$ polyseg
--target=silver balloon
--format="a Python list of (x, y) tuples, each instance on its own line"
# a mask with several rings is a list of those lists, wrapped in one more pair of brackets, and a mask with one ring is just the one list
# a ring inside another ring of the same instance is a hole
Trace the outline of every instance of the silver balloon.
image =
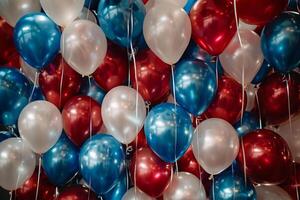
[(102, 109), (101, 111), (103, 122), (109, 134), (113, 136), (120, 142), (124, 144), (128, 144), (134, 140), (140, 130), (142, 129), (144, 120), (146, 116), (146, 108), (145, 103), (141, 95), (137, 93), (137, 91), (132, 88), (124, 86), (120, 86), (114, 88), (107, 93), (102, 103)]
[(86, 20), (77, 20), (65, 28), (62, 34), (61, 44), (61, 48), (62, 54), (65, 60), (74, 70), (83, 75), (87, 76), (93, 73), (99, 66), (102, 62), (106, 54), (107, 48), (107, 41), (105, 36), (101, 28), (96, 24), (90, 21)]
[(239, 149), (239, 139), (237, 133), (233, 127), (226, 121), (222, 119), (215, 118), (211, 118), (206, 120), (199, 124), (195, 130), (195, 132), (192, 143), (192, 147), (194, 155), (198, 162), (205, 171), (213, 175), (217, 174), (221, 172), (225, 169), (230, 166), (235, 159), (238, 153)]
[(79, 15), (78, 19), (83, 19), (88, 20), (96, 24), (97, 24), (97, 20), (95, 14), (87, 8), (85, 7), (83, 7), (83, 8), (80, 15)]
[(122, 200), (154, 200), (156, 199), (149, 196), (143, 192), (138, 189), (133, 187), (134, 188), (129, 189), (124, 195), (122, 198)]
[[(36, 76), (38, 72), (38, 70), (34, 68), (27, 63), (21, 58), (20, 57), (20, 61), (21, 69), (24, 75), (30, 80), (34, 83), (35, 82), (35, 78), (39, 78), (37, 77)], [(36, 81), (36, 85), (38, 86), (38, 81)]]
[(245, 89), (247, 96), (247, 102), (246, 111), (252, 111), (254, 109), (256, 102), (256, 92), (257, 88), (255, 88), (255, 86), (251, 84), (249, 84)]
[(62, 123), (62, 117), (60, 112), (55, 105), (47, 101), (34, 101), (26, 106), (22, 111), (19, 117), (18, 122), (18, 127), (20, 135), (26, 143), (28, 143), (31, 149), (35, 152), (39, 154), (45, 153), (48, 150), (57, 142), (61, 134), (63, 126)]
[(180, 59), (184, 52), (187, 47), (191, 37), (191, 24), (190, 20), (188, 16), (183, 9), (176, 5), (171, 3), (167, 4), (162, 2), (159, 6), (155, 6), (148, 11), (146, 15), (144, 20), (143, 31), (146, 42), (151, 50), (158, 56), (161, 60), (170, 65), (176, 63)]
[(146, 11), (148, 11), (155, 6), (159, 6), (159, 4), (163, 3), (170, 4), (174, 4), (179, 7), (183, 8), (186, 5), (187, 1), (188, 0), (150, 0), (146, 3), (145, 8), (146, 6)]
[(174, 175), (170, 184), (166, 190), (163, 194), (163, 196), (164, 200), (187, 200), (187, 199), (191, 200), (195, 199), (200, 200), (206, 200), (206, 193), (204, 187), (198, 178), (194, 175), (190, 173), (184, 172), (178, 172), (180, 173)]
[(30, 149), (22, 140), (21, 138), (10, 138), (0, 143), (0, 186), (9, 191), (14, 190), (22, 186), (26, 180), (30, 178), (34, 171), (36, 166), (36, 157), (34, 153)]
[(31, 12), (37, 12), (41, 11), (41, 7), (40, 2), (39, 0), (0, 0), (0, 16), (2, 16), (10, 25), (14, 27), (18, 20), (23, 16)]
[(266, 186), (263, 185), (255, 187), (257, 198), (257, 200), (292, 200), (292, 199), (287, 192), (278, 186), (272, 185), (274, 186)]

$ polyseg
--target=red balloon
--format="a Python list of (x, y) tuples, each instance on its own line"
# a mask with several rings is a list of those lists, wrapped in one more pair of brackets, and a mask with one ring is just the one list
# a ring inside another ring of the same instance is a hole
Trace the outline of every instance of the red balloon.
[[(48, 101), (54, 104), (59, 108), (63, 108), (64, 104), (72, 97), (76, 95), (79, 91), (81, 82), (81, 76), (68, 65), (63, 59), (61, 55), (58, 55), (56, 58), (49, 66), (42, 70), (39, 76), (39, 84), (42, 91), (47, 101)], [(64, 68), (63, 74), (62, 87), (60, 92), (62, 74)]]
[(57, 200), (86, 200), (88, 199), (93, 200), (97, 200), (97, 198), (95, 194), (91, 191), (89, 191), (89, 189), (79, 185), (75, 185), (77, 186), (72, 186), (65, 189), (58, 195)]
[[(264, 129), (260, 129), (249, 133), (244, 136), (242, 140), (242, 144), (240, 146), (240, 150), (237, 158), (238, 162), (242, 169), (246, 168), (246, 174), (250, 179), (252, 181), (257, 184), (278, 184), (284, 182), (290, 174), (292, 167), (292, 160), (291, 153), (289, 149), (287, 144), (283, 138), (273, 131)], [(242, 150), (244, 145), (244, 151)]]
[[(137, 54), (136, 59), (136, 67), (138, 84), (138, 88), (139, 92), (144, 99), (152, 104), (156, 104), (165, 101), (170, 93), (170, 82), (171, 70), (170, 66), (162, 61), (149, 49), (141, 51)], [(134, 65), (135, 64), (131, 63), (130, 72), (130, 77), (132, 85), (136, 90), (135, 72)]]
[(300, 103), (299, 98), (300, 93), (299, 86), (299, 81), (300, 79), (298, 74), (294, 73), (290, 75), (291, 79), (290, 80), (285, 76), (278, 73), (273, 73), (264, 80), (260, 85), (258, 91), (258, 101), (262, 119), (268, 124), (276, 125), (281, 123), (289, 119), (288, 99), (287, 82), (288, 79), (289, 92), (290, 108), (291, 115), (296, 113)]
[[(232, 124), (236, 123), (240, 118), (242, 109), (242, 91), (243, 93), (242, 87), (240, 84), (230, 77), (222, 76), (218, 81), (218, 86), (217, 93), (213, 101), (208, 108), (205, 113), (205, 116), (209, 118), (220, 118), (225, 120)], [(247, 97), (245, 92), (244, 101), (244, 106), (246, 106)]]
[(148, 1), (149, 0), (143, 0), (143, 2), (145, 5)]
[(300, 196), (300, 164), (298, 163), (293, 163), (294, 166), (293, 167), (291, 175), (287, 181), (286, 180), (283, 184), (279, 185), (286, 190), (293, 199), (293, 200), (297, 200), (297, 189)]
[(229, 43), (235, 34), (236, 30), (236, 26), (233, 9), (233, 6), (220, 6), (219, 3), (214, 0), (207, 0), (203, 1), (197, 1), (194, 5), (190, 13), (190, 17), (192, 26), (192, 36), (195, 42), (210, 54), (213, 55), (220, 55)]
[(91, 98), (87, 96), (77, 96), (70, 99), (65, 105), (62, 112), (63, 122), (65, 132), (72, 142), (78, 146), (82, 145), (84, 141), (90, 137), (90, 121), (92, 125), (92, 135), (100, 131), (102, 124), (101, 111), (101, 107), (96, 101)]
[[(150, 148), (145, 147), (139, 149), (135, 154), (132, 159), (130, 166), (130, 170), (131, 176), (136, 184), (138, 188), (150, 196), (157, 197), (161, 195), (167, 187), (170, 182), (172, 174), (172, 164), (164, 162), (153, 153)], [(135, 170), (136, 167), (136, 172)]]
[(128, 59), (126, 51), (122, 48), (111, 42), (108, 42), (108, 47), (106, 56), (103, 62), (102, 63), (93, 74), (93, 76), (95, 80), (99, 85), (102, 88), (106, 91), (108, 91), (113, 88), (117, 86), (123, 85), (127, 81), (128, 77)]

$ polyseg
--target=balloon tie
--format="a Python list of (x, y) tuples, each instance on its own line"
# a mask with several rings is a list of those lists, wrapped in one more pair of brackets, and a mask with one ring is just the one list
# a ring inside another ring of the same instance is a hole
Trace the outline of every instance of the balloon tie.
[[(92, 99), (90, 96), (89, 101), (89, 139), (91, 139), (92, 135)], [(90, 200), (90, 195), (91, 177), (89, 181), (88, 194), (88, 200)], [(91, 88), (91, 76), (88, 76), (88, 85), (89, 83), (88, 89), (89, 87), (88, 92)]]
[(38, 155), (39, 159), (38, 167), (38, 171), (37, 184), (36, 192), (35, 196), (35, 200), (38, 200), (39, 188), (40, 181), (41, 167), (41, 155)]
[(34, 84), (32, 88), (31, 94), (29, 98), (29, 102), (31, 102), (33, 97), (34, 92), (37, 85), (37, 80), (39, 76), (39, 72), (37, 70), (35, 73), (35, 77)]

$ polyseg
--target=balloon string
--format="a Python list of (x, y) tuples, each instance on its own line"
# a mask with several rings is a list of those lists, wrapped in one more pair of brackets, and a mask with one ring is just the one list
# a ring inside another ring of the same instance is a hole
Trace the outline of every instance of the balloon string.
[[(92, 99), (90, 96), (89, 101), (89, 139), (91, 139), (92, 135)], [(91, 78), (89, 75), (88, 80), (88, 85), (89, 83), (88, 89), (89, 87), (88, 91), (90, 91), (91, 87)], [(91, 180), (90, 180), (88, 192), (88, 200), (90, 200), (90, 192), (91, 192), (90, 190)]]
[(216, 66), (215, 71), (216, 81), (217, 89), (218, 87), (218, 80), (219, 76), (218, 72), (219, 58), (220, 57), (216, 57)]
[(212, 194), (213, 200), (215, 200), (215, 182), (213, 174), (211, 177), (212, 177)]
[(59, 192), (58, 191), (58, 187), (55, 187), (55, 200), (58, 196)]
[(32, 89), (31, 94), (29, 98), (29, 102), (33, 101), (32, 100), (33, 95), (36, 87), (37, 85), (37, 80), (39, 76), (39, 72), (37, 70), (35, 73), (35, 77), (34, 84)]
[(260, 105), (258, 97), (257, 89), (255, 85), (255, 97), (257, 105), (259, 117), (259, 125), (261, 130), (263, 128), (262, 123), (262, 119)]
[(35, 200), (38, 200), (39, 187), (40, 181), (41, 167), (41, 155), (39, 155), (39, 159), (38, 170), (37, 185), (35, 197)]
[(245, 152), (244, 146), (243, 137), (241, 137), (241, 145), (242, 149), (243, 161), (243, 165), (244, 179), (244, 183), (246, 188), (247, 186), (247, 175), (246, 166), (247, 168), (246, 164), (247, 165), (246, 161)]
[(64, 61), (62, 57), (61, 59), (61, 63), (62, 69), (60, 81), (60, 89), (59, 104), (59, 108), (61, 108), (62, 104), (62, 92), (63, 86), (64, 72), (64, 63), (63, 65)]
[(12, 200), (13, 192), (14, 191), (10, 191), (9, 193), (10, 197), (10, 200)]
[[(199, 135), (198, 130), (197, 128), (200, 123), (199, 124), (200, 120), (196, 117), (196, 133), (197, 147), (197, 152), (201, 151), (200, 150), (200, 148), (198, 144), (199, 144)], [(199, 174), (200, 174), (199, 178), (200, 176), (200, 184), (201, 182), (200, 186), (202, 183), (202, 178), (201, 167), (199, 163), (198, 164), (199, 157), (199, 153), (197, 159)]]

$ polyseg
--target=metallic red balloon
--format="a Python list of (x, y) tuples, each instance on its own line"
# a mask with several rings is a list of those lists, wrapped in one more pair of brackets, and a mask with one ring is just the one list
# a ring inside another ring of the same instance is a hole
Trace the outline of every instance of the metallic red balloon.
[(157, 197), (161, 195), (167, 187), (171, 179), (172, 173), (172, 164), (164, 162), (152, 152), (150, 148), (145, 147), (139, 149), (134, 155), (130, 164), (130, 170), (131, 176), (136, 184), (138, 188), (150, 196)]
[[(246, 168), (246, 174), (252, 182), (259, 184), (278, 184), (284, 182), (288, 177), (292, 169), (292, 160), (291, 153), (289, 149), (287, 144), (283, 138), (276, 133), (270, 130), (260, 129), (253, 132), (246, 134), (242, 139), (242, 143), (240, 146), (240, 150), (237, 158), (238, 162), (242, 169)], [(242, 150), (244, 145), (244, 151)]]
[[(136, 66), (138, 85), (138, 90), (141, 95), (144, 99), (144, 100), (149, 102), (153, 104), (161, 103), (167, 99), (170, 92), (170, 85), (171, 67), (167, 64), (162, 61), (149, 49), (141, 51), (137, 54), (136, 59)], [(131, 63), (130, 72), (130, 77), (132, 85), (136, 90), (135, 72), (134, 65), (135, 64)]]
[[(208, 108), (205, 113), (205, 116), (209, 118), (220, 118), (225, 120), (232, 124), (236, 123), (240, 118), (241, 113), (242, 109), (242, 91), (243, 93), (242, 87), (240, 84), (230, 77), (222, 76), (218, 81), (218, 86), (217, 93), (213, 101)], [(246, 99), (246, 94), (245, 92), (244, 101), (244, 106), (246, 106), (247, 98)]]
[(65, 105), (62, 112), (63, 121), (64, 129), (67, 135), (74, 144), (78, 146), (82, 145), (84, 141), (90, 137), (90, 122), (92, 127), (92, 135), (100, 131), (102, 124), (101, 111), (101, 107), (96, 101), (91, 98), (87, 96), (75, 96), (68, 101)]
[[(47, 101), (48, 101), (54, 104), (59, 108), (63, 108), (64, 104), (72, 97), (76, 95), (79, 91), (81, 82), (81, 76), (68, 65), (63, 59), (61, 55), (58, 55), (54, 61), (48, 66), (42, 70), (39, 76), (39, 84), (42, 91)], [(62, 72), (63, 72), (62, 89), (61, 85)]]
[(234, 16), (234, 12), (233, 6), (219, 6), (220, 3), (213, 0), (206, 0), (202, 1), (197, 1), (194, 5), (190, 13), (190, 17), (192, 26), (192, 36), (195, 42), (211, 55), (218, 55), (223, 52), (223, 51), (229, 43), (235, 34), (236, 30), (236, 25)]
[(97, 198), (95, 194), (87, 188), (83, 187), (79, 185), (74, 185), (76, 186), (73, 186), (66, 188), (58, 195), (57, 200), (86, 200), (88, 199), (93, 200), (97, 200)]
[(102, 63), (93, 74), (94, 79), (98, 83), (100, 87), (106, 91), (108, 91), (113, 88), (117, 86), (123, 85), (127, 81), (128, 77), (128, 61), (127, 52), (122, 48), (111, 42), (108, 42), (108, 47), (106, 57), (105, 57), (103, 62)]

